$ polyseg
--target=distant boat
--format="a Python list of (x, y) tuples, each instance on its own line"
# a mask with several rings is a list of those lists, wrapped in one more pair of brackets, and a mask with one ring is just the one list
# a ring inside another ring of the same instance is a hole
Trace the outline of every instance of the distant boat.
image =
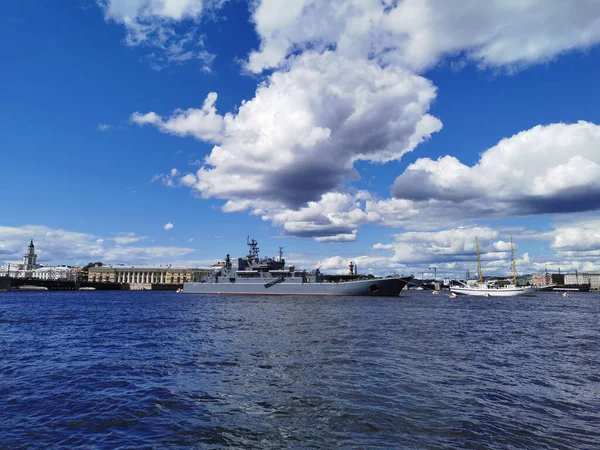
[(587, 284), (575, 285), (556, 285), (551, 289), (554, 291), (560, 291), (581, 292), (589, 292), (591, 287), (591, 286), (588, 282)]
[(476, 245), (477, 257), (479, 280), (468, 280), (460, 286), (455, 286), (451, 287), (451, 291), (458, 295), (480, 296), (487, 297), (502, 297), (525, 296), (536, 296), (537, 288), (528, 286), (522, 287), (517, 286), (516, 277), (516, 265), (515, 263), (513, 242), (510, 236), (512, 268), (513, 270), (513, 284), (501, 285), (496, 281), (491, 281), (485, 282), (483, 279), (478, 241), (476, 237)]
[(28, 285), (23, 285), (19, 287), (18, 286), (18, 290), (37, 291), (48, 291), (48, 288), (44, 286)]
[[(317, 269), (311, 271), (297, 270), (293, 264), (286, 267), (281, 247), (278, 258), (260, 258), (257, 240), (248, 240), (249, 254), (245, 257), (232, 261), (228, 253), (224, 262), (216, 268), (213, 274), (198, 281), (184, 283), (183, 292), (187, 294), (230, 294), (247, 295), (251, 294), (272, 295), (338, 296), (384, 296), (397, 297), (402, 289), (411, 281), (413, 277), (396, 277), (359, 279), (340, 282), (329, 282), (324, 279), (324, 275)], [(353, 263), (350, 267), (352, 276)]]

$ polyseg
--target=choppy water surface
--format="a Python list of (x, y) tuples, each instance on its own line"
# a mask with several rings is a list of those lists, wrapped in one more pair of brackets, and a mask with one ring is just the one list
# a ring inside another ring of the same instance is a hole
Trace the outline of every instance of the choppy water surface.
[(533, 298), (499, 299), (450, 298), (412, 291), (399, 298), (224, 297), (152, 292), (12, 292), (0, 294), (0, 447), (196, 448), (570, 448), (598, 448), (600, 444), (600, 294), (573, 294), (568, 299), (550, 292)]

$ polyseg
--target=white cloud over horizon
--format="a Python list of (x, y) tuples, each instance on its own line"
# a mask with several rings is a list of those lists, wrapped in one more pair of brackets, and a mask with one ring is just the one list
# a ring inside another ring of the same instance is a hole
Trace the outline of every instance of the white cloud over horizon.
[(551, 239), (550, 248), (555, 251), (556, 264), (562, 263), (564, 268), (568, 264), (581, 270), (591, 270), (600, 271), (598, 261), (600, 261), (600, 218), (584, 218), (557, 224), (554, 229), (546, 234), (546, 237)]
[[(435, 277), (433, 267), (437, 268), (435, 274), (440, 277), (452, 275), (459, 278), (463, 276), (468, 269), (474, 275), (477, 260), (475, 238), (479, 238), (483, 270), (489, 275), (505, 275), (509, 273), (510, 263), (510, 244), (502, 240), (498, 231), (488, 227), (459, 227), (457, 228), (423, 232), (406, 232), (393, 235), (391, 242), (374, 244), (372, 253), (343, 257), (335, 256), (319, 261), (324, 270), (346, 273), (348, 265), (351, 261), (357, 265), (360, 273), (373, 273), (384, 275), (395, 273), (407, 275), (412, 274), (429, 278)], [(528, 254), (523, 254), (516, 264), (520, 264), (519, 273), (524, 273), (531, 268)]]
[[(398, 233), (390, 237), (389, 241), (374, 244), (371, 251), (350, 253), (346, 249), (343, 256), (334, 254), (323, 258), (297, 253), (286, 254), (286, 259), (295, 263), (297, 267), (310, 269), (321, 266), (324, 273), (347, 273), (350, 261), (358, 265), (360, 273), (370, 273), (381, 276), (396, 273), (420, 275), (424, 271), (432, 279), (430, 267), (437, 266), (437, 275), (462, 277), (467, 269), (474, 275), (476, 266), (475, 238), (478, 236), (484, 275), (505, 275), (510, 273), (510, 248), (508, 230), (499, 231), (490, 227), (474, 226), (443, 229), (432, 231)], [(58, 264), (80, 265), (100, 261), (106, 264), (169, 264), (207, 267), (223, 257), (198, 259), (190, 257), (196, 250), (188, 247), (162, 246), (135, 246), (133, 240), (123, 244), (115, 242), (119, 237), (140, 238), (134, 233), (114, 233), (117, 238), (100, 238), (91, 234), (47, 227), (40, 225), (26, 225), (21, 227), (0, 226), (0, 262), (20, 262), (30, 240), (33, 236), (39, 263), (47, 265)], [(514, 242), (518, 273), (542, 272), (546, 269), (556, 271), (559, 266), (563, 270), (598, 271), (600, 255), (599, 219), (584, 219), (562, 223), (538, 238), (550, 242), (555, 255), (533, 258), (528, 253), (519, 251), (522, 237), (517, 237)]]
[(174, 226), (171, 222), (168, 222), (168, 223), (163, 226), (165, 227), (163, 227), (165, 231), (167, 231), (171, 230)]
[[(138, 236), (134, 233), (115, 233), (115, 237), (101, 238), (88, 233), (57, 229), (41, 225), (27, 225), (20, 227), (0, 226), (0, 261), (22, 261), (22, 256), (25, 252), (30, 239), (34, 240), (38, 257), (38, 263), (47, 265), (58, 264), (84, 265), (90, 262), (101, 261), (107, 263), (141, 264), (156, 263), (170, 263), (192, 253), (195, 249), (183, 247), (151, 246), (142, 247), (129, 245), (147, 238)], [(107, 241), (115, 243), (108, 245)]]
[[(121, 232), (116, 234), (116, 236), (108, 239), (114, 241), (118, 245), (125, 245), (138, 242), (142, 240), (149, 239), (149, 237), (145, 236), (139, 236), (132, 232)], [(101, 238), (99, 243), (103, 243), (105, 241)]]

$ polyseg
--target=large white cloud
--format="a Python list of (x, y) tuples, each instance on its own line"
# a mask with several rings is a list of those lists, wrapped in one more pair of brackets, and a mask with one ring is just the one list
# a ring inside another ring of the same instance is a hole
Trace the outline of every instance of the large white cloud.
[(597, 175), (600, 170), (600, 126), (587, 122), (581, 121), (573, 124), (555, 124), (535, 127), (505, 139), (483, 153), (479, 162), (470, 168), (453, 157), (447, 156), (435, 161), (427, 158), (421, 159), (410, 165), (395, 181), (392, 189), (394, 197), (419, 202), (436, 201), (443, 205), (452, 204), (467, 218), (475, 218), (486, 207), (488, 218), (518, 214), (541, 214), (590, 211), (600, 209), (600, 179)]
[(324, 49), (334, 47), (341, 56), (360, 59), (374, 58), (383, 64), (401, 65), (419, 71), (435, 64), (446, 55), (462, 55), (480, 65), (493, 67), (522, 66), (548, 60), (563, 52), (575, 49), (584, 49), (600, 41), (600, 3), (595, 0), (581, 0), (576, 2), (536, 0), (518, 1), (497, 0), (479, 1), (415, 0), (392, 1), (370, 0), (300, 0), (289, 3), (276, 0), (262, 0), (255, 9), (253, 17), (261, 42), (261, 48), (250, 55), (247, 68), (254, 72), (280, 66), (289, 54), (305, 48)]
[[(383, 68), (370, 61), (351, 61), (330, 52), (321, 55), (308, 52), (292, 60), (289, 70), (275, 72), (258, 88), (253, 99), (242, 104), (237, 113), (224, 115), (221, 144), (215, 147), (205, 160), (205, 165), (195, 174), (196, 182), (188, 177), (186, 183), (201, 192), (205, 198), (214, 197), (231, 200), (261, 199), (296, 207), (319, 200), (323, 194), (338, 190), (349, 177), (356, 177), (352, 164), (358, 160), (384, 162), (398, 159), (442, 127), (440, 121), (426, 113), (437, 92), (428, 80), (399, 68)], [(214, 97), (208, 96), (202, 111), (177, 112), (166, 122), (153, 113), (133, 115), (133, 120), (140, 124), (151, 123), (163, 131), (180, 134), (190, 134), (200, 139), (216, 141), (218, 137), (207, 134), (208, 122), (220, 124), (213, 111)], [(200, 120), (188, 120), (196, 116)]]
[[(107, 263), (148, 264), (153, 263), (171, 263), (193, 252), (194, 249), (185, 247), (147, 246), (143, 247), (127, 245), (147, 238), (138, 236), (134, 233), (116, 233), (116, 237), (103, 239), (87, 233), (52, 228), (40, 225), (28, 225), (19, 227), (0, 226), (0, 261), (21, 261), (29, 241), (33, 238), (38, 256), (38, 263), (47, 265), (58, 264), (85, 264), (89, 262), (101, 261)], [(116, 244), (109, 244), (105, 241), (114, 241)]]
[[(206, 70), (210, 70), (210, 65), (214, 56), (203, 48), (203, 38), (197, 26), (206, 11), (212, 11), (221, 7), (225, 0), (96, 0), (104, 11), (105, 19), (124, 25), (126, 29), (126, 44), (132, 46), (147, 45), (155, 48), (158, 52), (153, 52), (149, 56), (155, 69), (161, 69), (165, 64), (174, 63), (179, 63), (190, 60), (201, 60)], [(177, 24), (186, 21), (197, 25), (188, 29), (183, 33), (177, 28)]]

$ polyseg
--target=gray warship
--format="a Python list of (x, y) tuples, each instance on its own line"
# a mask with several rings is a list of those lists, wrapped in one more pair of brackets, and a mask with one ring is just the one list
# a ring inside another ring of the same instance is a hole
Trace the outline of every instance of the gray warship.
[(257, 240), (248, 240), (249, 254), (245, 257), (233, 261), (227, 253), (225, 261), (216, 266), (212, 274), (190, 282), (185, 282), (182, 292), (193, 294), (250, 294), (275, 295), (343, 296), (384, 296), (397, 297), (412, 277), (397, 277), (361, 279), (339, 282), (328, 282), (318, 268), (311, 271), (297, 270), (293, 264), (286, 267), (281, 246), (278, 258), (260, 258)]

